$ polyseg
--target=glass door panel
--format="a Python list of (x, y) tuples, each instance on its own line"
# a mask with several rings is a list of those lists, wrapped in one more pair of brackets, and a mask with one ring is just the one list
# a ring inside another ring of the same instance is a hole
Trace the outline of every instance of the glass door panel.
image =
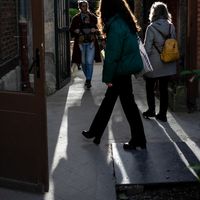
[(7, 91), (30, 92), (34, 92), (35, 63), (36, 61), (33, 57), (33, 42), (32, 21), (32, 17), (31, 0), (15, 0), (13, 1), (2, 1), (0, 9), (1, 14), (0, 31), (1, 29), (0, 36), (0, 90)]

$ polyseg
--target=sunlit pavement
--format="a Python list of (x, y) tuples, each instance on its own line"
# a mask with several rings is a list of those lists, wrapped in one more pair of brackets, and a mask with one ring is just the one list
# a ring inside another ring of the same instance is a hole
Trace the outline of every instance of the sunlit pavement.
[[(127, 142), (130, 138), (130, 133), (128, 125), (119, 101), (117, 103), (108, 125), (104, 133), (101, 144), (97, 146), (91, 141), (84, 139), (81, 134), (82, 130), (88, 129), (104, 95), (106, 87), (101, 81), (101, 77), (102, 65), (95, 65), (94, 76), (92, 83), (92, 87), (89, 91), (84, 88), (84, 77), (82, 71), (76, 70), (70, 83), (63, 88), (47, 98), (48, 119), (49, 159), (49, 166), (50, 188), (49, 192), (42, 195), (0, 188), (0, 199), (3, 200), (116, 200), (115, 184), (117, 184), (170, 182), (183, 181), (196, 181), (196, 173), (190, 165), (200, 163), (200, 112), (191, 113), (181, 112), (180, 113), (168, 112), (168, 123), (162, 123), (154, 119), (150, 120), (143, 119), (144, 126), (147, 139), (147, 150), (141, 150), (130, 152), (124, 152), (122, 148), (122, 143)], [(147, 110), (144, 82), (142, 78), (137, 80), (133, 79), (134, 93), (136, 101), (141, 112)]]

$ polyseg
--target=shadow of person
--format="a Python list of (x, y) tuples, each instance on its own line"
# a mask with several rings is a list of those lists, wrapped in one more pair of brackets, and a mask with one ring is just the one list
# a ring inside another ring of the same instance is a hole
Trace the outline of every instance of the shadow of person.
[[(96, 95), (97, 93), (95, 86), (90, 90), (84, 90), (83, 87), (76, 87), (76, 92), (77, 96), (69, 90), (67, 108), (65, 114), (65, 121), (63, 126), (65, 127), (65, 134), (63, 140), (61, 141), (60, 148), (61, 153), (53, 173), (54, 195), (55, 198), (60, 197), (67, 199), (85, 199), (89, 200), (100, 199), (116, 200), (115, 191), (115, 187), (113, 179), (113, 175), (111, 159), (111, 154), (109, 154), (109, 145), (100, 144), (98, 147), (91, 141), (84, 138), (81, 133), (83, 129), (88, 129), (96, 113), (101, 101), (101, 95)], [(106, 141), (107, 135), (105, 130), (104, 137)]]
[[(192, 140), (189, 135), (187, 135), (182, 129), (180, 125), (180, 130), (174, 129), (173, 124), (172, 125), (169, 123), (164, 123), (166, 124), (162, 124), (162, 128), (166, 131), (165, 132), (171, 141), (172, 142), (173, 142), (176, 147), (176, 149), (178, 149), (185, 158), (189, 166), (191, 167), (200, 165), (199, 154), (195, 149), (199, 148), (197, 143), (193, 141)], [(198, 174), (200, 174), (200, 169), (194, 167), (194, 171)]]
[(68, 94), (69, 90), (70, 84), (68, 86), (64, 87), (58, 91), (53, 95), (48, 97), (47, 100), (47, 116), (48, 136), (48, 143), (49, 149), (48, 147), (49, 161), (49, 169), (53, 168), (52, 167), (53, 162), (55, 158), (55, 154), (57, 143), (58, 145), (60, 131), (61, 125), (62, 127), (63, 118), (65, 115), (65, 111)]

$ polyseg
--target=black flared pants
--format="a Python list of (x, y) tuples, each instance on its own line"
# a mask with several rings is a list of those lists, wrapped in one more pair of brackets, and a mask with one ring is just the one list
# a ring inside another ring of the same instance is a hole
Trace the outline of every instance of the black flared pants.
[(150, 111), (155, 111), (155, 87), (157, 81), (159, 89), (160, 97), (160, 101), (159, 114), (166, 116), (167, 111), (168, 107), (168, 88), (169, 76), (163, 76), (165, 77), (153, 78), (146, 78), (146, 87), (147, 103)]
[(101, 138), (110, 118), (111, 115), (115, 104), (118, 97), (119, 96), (122, 107), (131, 129), (131, 138), (130, 142), (132, 142), (135, 144), (142, 144), (146, 143), (146, 142), (143, 125), (139, 111), (136, 103), (135, 102), (133, 93), (132, 88), (132, 83), (131, 76), (120, 76), (113, 81), (113, 86), (108, 88), (105, 94), (105, 96), (93, 121), (89, 130), (92, 134), (94, 134), (96, 138)]

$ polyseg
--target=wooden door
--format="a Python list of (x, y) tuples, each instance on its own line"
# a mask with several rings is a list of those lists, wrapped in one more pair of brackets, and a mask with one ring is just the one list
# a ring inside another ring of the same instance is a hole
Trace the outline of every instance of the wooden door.
[(2, 4), (0, 29), (1, 34), (0, 45), (0, 185), (3, 186), (28, 190), (48, 191), (48, 162), (47, 139), (47, 127), (46, 106), (45, 83), (44, 58), (44, 37), (43, 4), (43, 0), (1, 0)]

